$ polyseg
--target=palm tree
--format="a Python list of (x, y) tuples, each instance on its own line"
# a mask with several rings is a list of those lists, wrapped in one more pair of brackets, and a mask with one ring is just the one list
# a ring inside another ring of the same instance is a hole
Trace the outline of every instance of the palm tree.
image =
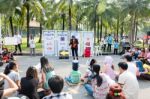
[(147, 12), (150, 11), (148, 7), (149, 7), (150, 1), (148, 0), (120, 0), (122, 6), (124, 10), (122, 11), (128, 11), (128, 14), (131, 16), (130, 21), (131, 21), (130, 26), (131, 27), (129, 35), (131, 43), (135, 42), (134, 41), (136, 29), (136, 24), (137, 20), (141, 17), (147, 17)]
[(14, 1), (6, 0), (1, 0), (0, 3), (0, 12), (1, 14), (5, 14), (9, 16), (10, 25), (12, 33), (12, 37), (14, 35), (13, 22), (12, 16), (17, 6), (18, 6), (22, 3), (21, 2), (20, 0), (12, 0)]

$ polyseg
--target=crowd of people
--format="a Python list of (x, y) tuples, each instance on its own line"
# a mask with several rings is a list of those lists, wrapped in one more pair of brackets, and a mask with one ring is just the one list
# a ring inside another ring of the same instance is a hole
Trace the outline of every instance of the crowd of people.
[[(139, 88), (138, 79), (150, 80), (150, 49), (144, 48), (146, 49), (133, 48), (128, 50), (127, 50), (123, 56), (122, 54), (123, 61), (119, 62), (118, 66), (115, 66), (113, 62), (113, 58), (110, 56), (105, 56), (105, 58), (103, 62), (105, 64), (98, 64), (98, 60), (94, 59), (91, 59), (88, 64), (87, 67), (86, 73), (84, 74), (81, 73), (79, 68), (79, 64), (78, 60), (74, 60), (72, 64), (72, 70), (69, 75), (64, 78), (64, 80), (61, 76), (57, 75), (56, 75), (54, 67), (51, 65), (46, 57), (41, 57), (40, 60), (39, 64), (35, 66), (31, 66), (27, 69), (25, 77), (20, 78), (18, 67), (19, 67), (17, 63), (14, 61), (9, 61), (9, 62), (6, 66), (4, 72), (0, 74), (0, 79), (5, 82), (4, 83), (2, 87), (1, 85), (0, 95), (1, 99), (5, 97), (18, 97), (18, 99), (22, 99), (23, 96), (26, 99), (73, 99), (72, 95), (63, 91), (64, 83), (74, 84), (75, 85), (81, 83), (87, 92), (87, 94), (91, 96), (95, 99), (138, 99)], [(116, 70), (116, 67), (120, 68), (119, 69), (119, 71)]]

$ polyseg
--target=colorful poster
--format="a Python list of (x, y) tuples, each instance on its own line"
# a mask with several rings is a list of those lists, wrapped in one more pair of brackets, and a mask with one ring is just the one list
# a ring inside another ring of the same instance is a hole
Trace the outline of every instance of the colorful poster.
[(90, 49), (91, 53), (91, 56), (93, 54), (94, 40), (94, 33), (92, 32), (83, 32), (83, 40), (84, 44), (83, 42), (84, 46), (83, 44), (84, 50), (87, 48)]
[(43, 51), (44, 49), (43, 53), (44, 55), (48, 55), (52, 56), (55, 55), (55, 31), (43, 31)]
[(68, 50), (69, 48), (68, 34), (68, 32), (63, 31), (59, 31), (57, 32), (57, 36), (58, 50), (58, 54), (60, 50)]

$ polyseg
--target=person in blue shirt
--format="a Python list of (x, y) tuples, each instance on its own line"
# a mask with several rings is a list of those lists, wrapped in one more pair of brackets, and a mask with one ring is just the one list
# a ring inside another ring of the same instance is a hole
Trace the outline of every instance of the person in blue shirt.
[(107, 49), (110, 53), (111, 51), (111, 47), (113, 40), (113, 38), (110, 33), (109, 36), (107, 38), (108, 48)]
[(118, 54), (118, 50), (119, 46), (118, 40), (115, 40), (114, 45), (114, 54), (117, 55)]

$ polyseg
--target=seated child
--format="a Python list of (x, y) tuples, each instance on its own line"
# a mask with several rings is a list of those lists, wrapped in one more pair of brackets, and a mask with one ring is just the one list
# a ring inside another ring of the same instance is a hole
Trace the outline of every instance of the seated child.
[(150, 80), (150, 65), (146, 63), (145, 62), (143, 66), (144, 68), (144, 72), (140, 72), (139, 77), (141, 79)]
[(72, 64), (72, 71), (69, 76), (70, 77), (67, 77), (65, 78), (67, 82), (74, 84), (78, 84), (80, 81), (81, 76), (81, 72), (78, 70), (79, 64), (77, 60), (74, 60)]
[(110, 86), (110, 88), (109, 92), (106, 98), (107, 99), (125, 99), (125, 97), (123, 93), (122, 89), (119, 85), (115, 84), (116, 85)]
[(113, 58), (110, 56), (106, 56), (104, 60), (104, 67), (103, 72), (109, 76), (112, 80), (115, 80), (117, 75), (115, 71), (114, 71)]
[(9, 62), (10, 60), (14, 60), (13, 54), (10, 52), (9, 52), (7, 48), (3, 48), (2, 51), (3, 49), (2, 54), (2, 61), (5, 62)]
[(91, 59), (89, 65), (87, 66), (89, 66), (87, 70), (86, 71), (85, 75), (81, 78), (81, 81), (84, 81), (86, 83), (90, 83), (92, 78), (93, 72), (93, 66), (96, 62), (96, 60), (95, 59)]
[(135, 61), (135, 62), (139, 72), (144, 72), (143, 64), (141, 60), (139, 60)]

